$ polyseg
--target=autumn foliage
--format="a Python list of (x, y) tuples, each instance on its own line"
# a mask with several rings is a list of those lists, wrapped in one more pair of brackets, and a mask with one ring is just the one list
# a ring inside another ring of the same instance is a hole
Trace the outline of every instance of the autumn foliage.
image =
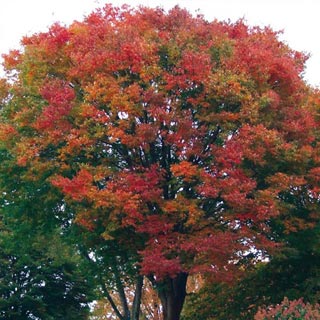
[(298, 300), (289, 301), (286, 297), (279, 305), (275, 306), (271, 306), (266, 309), (260, 309), (259, 311), (255, 316), (255, 320), (259, 320), (278, 319), (280, 320), (285, 319), (306, 319), (315, 320), (320, 318), (320, 305), (317, 304), (313, 306), (308, 303), (304, 303), (302, 297)]
[[(318, 93), (307, 87), (301, 77), (306, 56), (291, 49), (277, 38), (278, 34), (270, 29), (250, 28), (242, 21), (234, 23), (208, 22), (201, 16), (194, 17), (186, 11), (176, 7), (167, 13), (161, 9), (114, 7), (108, 5), (88, 16), (83, 22), (75, 22), (68, 28), (55, 23), (47, 32), (23, 38), (23, 51), (13, 51), (5, 57), (5, 66), (10, 80), (10, 95), (2, 112), (0, 131), (1, 142), (14, 156), (18, 164), (30, 172), (30, 180), (42, 175), (65, 196), (76, 212), (75, 222), (99, 236), (101, 241), (112, 241), (139, 255), (137, 263), (141, 272), (154, 282), (166, 285), (173, 279), (180, 279), (183, 288), (186, 281), (182, 275), (212, 272), (219, 279), (229, 280), (241, 259), (253, 248), (261, 257), (275, 248), (270, 224), (271, 219), (284, 215), (287, 231), (303, 228), (298, 217), (291, 217), (291, 206), (286, 199), (288, 195), (305, 195), (310, 228), (320, 219), (314, 210), (319, 198), (320, 164), (318, 125)], [(182, 288), (180, 300), (182, 306), (185, 292)], [(161, 298), (162, 303), (171, 298), (169, 294)], [(176, 314), (167, 319), (179, 319)]]

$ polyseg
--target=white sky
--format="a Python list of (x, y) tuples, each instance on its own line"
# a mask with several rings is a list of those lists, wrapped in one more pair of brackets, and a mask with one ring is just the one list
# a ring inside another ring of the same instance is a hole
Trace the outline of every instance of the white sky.
[(126, 3), (135, 6), (139, 4), (147, 6), (160, 6), (168, 9), (177, 4), (181, 7), (186, 8), (192, 13), (199, 12), (203, 14), (207, 20), (228, 20), (235, 21), (240, 18), (245, 18), (248, 24), (262, 26), (269, 25), (276, 30), (285, 30), (281, 39), (287, 42), (291, 48), (310, 53), (311, 57), (308, 62), (305, 77), (308, 82), (315, 86), (320, 86), (320, 43), (318, 35), (320, 31), (320, 0), (165, 0), (161, 1), (157, 0), (105, 0), (0, 0), (0, 53), (7, 53), (10, 49), (17, 48), (22, 37), (37, 32), (44, 31), (53, 23), (57, 21), (68, 24), (75, 20), (82, 20), (83, 16), (107, 2), (119, 5)]

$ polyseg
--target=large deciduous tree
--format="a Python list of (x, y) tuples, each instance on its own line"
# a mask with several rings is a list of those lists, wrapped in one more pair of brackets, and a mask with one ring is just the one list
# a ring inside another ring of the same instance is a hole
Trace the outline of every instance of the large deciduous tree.
[[(301, 78), (306, 56), (287, 47), (271, 29), (250, 28), (242, 21), (231, 23), (209, 22), (200, 16), (194, 17), (186, 11), (176, 7), (166, 13), (161, 9), (114, 7), (108, 5), (66, 28), (55, 23), (47, 32), (23, 38), (23, 51), (13, 51), (5, 57), (5, 65), (10, 81), (1, 87), (9, 86), (9, 95), (3, 97), (0, 137), (3, 145), (29, 175), (26, 179), (35, 180), (41, 176), (62, 192), (75, 213), (74, 222), (96, 235), (98, 246), (110, 243), (135, 258), (135, 267), (152, 282), (159, 295), (165, 320), (178, 320), (184, 303), (188, 274), (212, 272), (218, 279), (229, 279), (240, 262), (251, 251), (260, 257), (272, 249), (275, 238), (270, 229), (270, 220), (280, 214), (290, 214), (289, 197), (298, 197), (303, 194), (311, 211), (310, 226), (318, 222), (317, 204), (319, 197), (318, 98)], [(300, 222), (298, 218), (290, 221), (293, 229)]]

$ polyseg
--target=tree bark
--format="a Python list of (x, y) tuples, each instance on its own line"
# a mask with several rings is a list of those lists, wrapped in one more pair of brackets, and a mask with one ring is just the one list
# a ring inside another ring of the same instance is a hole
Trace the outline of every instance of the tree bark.
[(167, 278), (161, 282), (157, 283), (156, 288), (162, 305), (163, 311), (163, 320), (179, 320), (183, 305), (185, 300), (186, 294), (186, 286), (188, 275), (187, 273), (180, 273), (174, 278)]

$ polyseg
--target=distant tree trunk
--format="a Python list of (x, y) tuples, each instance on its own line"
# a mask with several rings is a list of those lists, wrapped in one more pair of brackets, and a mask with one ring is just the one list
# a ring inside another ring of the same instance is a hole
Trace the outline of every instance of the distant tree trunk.
[(130, 317), (130, 312), (128, 303), (125, 292), (123, 282), (122, 282), (120, 273), (118, 269), (118, 263), (115, 258), (115, 261), (113, 265), (111, 267), (115, 278), (115, 282), (117, 290), (120, 300), (123, 311), (123, 318), (126, 320), (131, 320)]
[(139, 320), (140, 312), (141, 300), (142, 296), (143, 280), (143, 276), (138, 275), (137, 279), (134, 298), (132, 308), (132, 320)]
[(159, 283), (157, 283), (156, 288), (162, 305), (163, 311), (163, 320), (179, 320), (183, 305), (185, 300), (186, 294), (186, 286), (188, 275), (187, 273), (180, 273), (174, 278), (168, 278)]

